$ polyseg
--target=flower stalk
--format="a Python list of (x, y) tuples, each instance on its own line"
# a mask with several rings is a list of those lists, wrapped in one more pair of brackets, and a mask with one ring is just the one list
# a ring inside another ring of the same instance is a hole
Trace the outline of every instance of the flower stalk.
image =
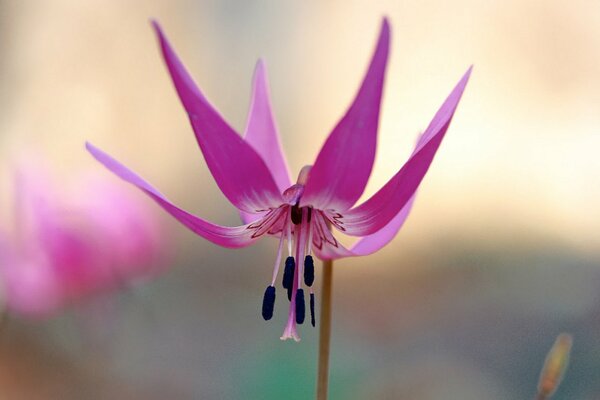
[(328, 396), (329, 370), (330, 349), (331, 329), (332, 303), (333, 260), (324, 260), (323, 265), (321, 303), (319, 338), (319, 352), (318, 361), (317, 384), (317, 400), (327, 400)]

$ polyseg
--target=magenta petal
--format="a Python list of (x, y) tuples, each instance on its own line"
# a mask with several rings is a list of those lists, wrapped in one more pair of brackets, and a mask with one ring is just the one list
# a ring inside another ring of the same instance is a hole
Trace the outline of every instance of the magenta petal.
[(277, 185), (281, 193), (292, 185), (288, 166), (282, 148), (279, 136), (275, 122), (270, 99), (266, 67), (263, 60), (259, 60), (256, 66), (253, 79), (253, 90), (250, 108), (244, 137), (245, 141), (251, 145), (262, 158), (270, 170)]
[(216, 244), (225, 247), (234, 248), (245, 247), (255, 242), (257, 238), (252, 238), (252, 231), (247, 229), (247, 226), (231, 227), (225, 227), (214, 224), (193, 215), (179, 208), (170, 202), (152, 186), (132, 171), (101, 150), (86, 142), (86, 149), (101, 163), (111, 171), (124, 180), (138, 187), (157, 202), (159, 205), (180, 222), (195, 233)]
[(375, 156), (379, 115), (383, 84), (389, 49), (389, 43), (390, 31), (388, 21), (384, 19), (377, 46), (370, 65), (358, 93), (349, 109), (330, 134), (319, 154), (310, 173), (301, 202), (301, 206), (310, 205), (319, 209), (335, 209), (339, 211), (347, 210), (356, 202), (363, 192), (371, 172)]
[(338, 242), (336, 247), (329, 244), (323, 244), (322, 249), (314, 248), (315, 252), (320, 259), (325, 260), (331, 259), (332, 260), (349, 257), (364, 256), (374, 253), (388, 244), (396, 235), (403, 225), (410, 213), (415, 198), (414, 195), (411, 199), (393, 219), (385, 226), (377, 232), (361, 238), (349, 249)]
[(245, 224), (249, 224), (254, 222), (258, 220), (265, 215), (263, 214), (265, 213), (248, 213), (244, 211), (239, 211), (240, 217), (243, 223)]
[(464, 75), (443, 104), (420, 139), (415, 152), (395, 176), (374, 195), (361, 205), (349, 211), (344, 213), (340, 221), (345, 229), (346, 234), (357, 236), (363, 236), (373, 234), (388, 224), (413, 196), (427, 171), (448, 128), (471, 73), (472, 66)]
[(414, 203), (415, 195), (409, 201), (391, 221), (380, 230), (367, 236), (363, 237), (357, 241), (351, 249), (354, 254), (359, 255), (366, 255), (374, 253), (389, 243), (396, 235), (401, 228), (408, 217)]
[[(276, 127), (271, 105), (268, 85), (266, 67), (263, 61), (259, 60), (256, 66), (253, 79), (253, 89), (250, 108), (244, 138), (263, 159), (270, 171), (277, 185), (280, 193), (292, 185), (290, 177), (289, 170), (282, 148), (278, 132)], [(254, 221), (261, 217), (261, 214), (252, 214), (241, 211), (240, 214), (244, 223), (249, 223)]]
[(198, 143), (202, 151), (208, 166), (216, 182), (223, 193), (238, 209), (249, 212), (276, 207), (282, 203), (281, 193), (264, 161), (258, 153), (236, 133), (208, 102), (195, 84), (179, 59), (174, 52), (158, 24), (154, 21), (153, 25), (158, 36), (165, 61), (178, 94), (189, 116)]

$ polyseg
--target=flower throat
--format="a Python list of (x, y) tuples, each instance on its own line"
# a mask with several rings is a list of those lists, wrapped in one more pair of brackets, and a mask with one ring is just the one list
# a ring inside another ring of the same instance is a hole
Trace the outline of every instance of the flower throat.
[(286, 291), (289, 304), (288, 320), (281, 339), (284, 340), (289, 339), (300, 340), (297, 331), (297, 324), (304, 324), (306, 317), (306, 302), (303, 284), (309, 289), (309, 308), (311, 325), (315, 327), (315, 301), (312, 286), (315, 278), (314, 267), (314, 261), (312, 254), (313, 211), (311, 207), (298, 207), (311, 166), (305, 166), (300, 173), (296, 184), (285, 190), (283, 194), (286, 204), (282, 206), (281, 214), (284, 218), (279, 246), (271, 284), (265, 290), (262, 307), (262, 315), (265, 320), (269, 320), (273, 317), (275, 305), (276, 293), (275, 283), (277, 278), (281, 261), (284, 241), (287, 241), (288, 249), (288, 255), (285, 260), (282, 281), (282, 286)]

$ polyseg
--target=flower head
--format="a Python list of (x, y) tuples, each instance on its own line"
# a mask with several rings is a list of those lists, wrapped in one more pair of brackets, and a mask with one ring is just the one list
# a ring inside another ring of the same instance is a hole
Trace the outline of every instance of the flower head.
[(15, 174), (13, 230), (4, 224), (0, 233), (0, 283), (8, 312), (31, 317), (46, 317), (73, 302), (89, 295), (117, 288), (128, 284), (131, 280), (145, 277), (157, 272), (163, 260), (166, 239), (153, 212), (119, 185), (95, 174), (87, 174), (76, 180), (73, 187), (63, 184), (61, 191), (57, 191), (41, 168), (30, 166), (19, 168)]
[[(272, 318), (275, 299), (275, 285), (283, 255), (287, 249), (283, 278), (283, 285), (290, 303), (287, 323), (282, 338), (299, 340), (297, 325), (304, 322), (306, 315), (304, 286), (309, 290), (311, 321), (314, 326), (314, 297), (312, 286), (314, 279), (313, 255), (323, 260), (366, 255), (379, 250), (395, 236), (409, 214), (416, 190), (428, 169), (449, 125), (470, 74), (470, 68), (453, 90), (420, 138), (411, 156), (390, 181), (364, 203), (354, 206), (364, 190), (374, 162), (380, 106), (389, 48), (390, 30), (388, 22), (384, 20), (374, 54), (358, 92), (347, 111), (331, 132), (313, 164), (302, 169), (295, 184), (291, 180), (271, 109), (264, 63), (259, 60), (254, 76), (252, 100), (244, 137), (238, 135), (208, 101), (196, 85), (173, 50), (157, 23), (153, 23), (165, 61), (176, 90), (189, 118), (198, 143), (213, 177), (225, 196), (240, 211), (244, 226), (224, 227), (190, 214), (175, 205), (143, 179), (105, 153), (88, 143), (87, 148), (95, 158), (120, 177), (141, 189), (169, 213), (192, 231), (218, 245), (231, 248), (248, 246), (265, 236), (276, 237), (279, 241), (272, 281), (265, 291), (262, 313), (266, 320)], [(347, 249), (334, 237), (333, 230), (361, 238), (351, 247)]]

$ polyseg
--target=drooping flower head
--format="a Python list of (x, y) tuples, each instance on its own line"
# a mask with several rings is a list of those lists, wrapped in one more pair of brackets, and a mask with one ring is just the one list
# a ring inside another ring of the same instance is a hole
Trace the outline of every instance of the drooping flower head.
[[(311, 322), (314, 326), (314, 268), (313, 255), (323, 260), (366, 255), (379, 250), (395, 236), (409, 214), (416, 190), (428, 169), (449, 125), (470, 74), (470, 68), (453, 90), (420, 138), (410, 158), (382, 188), (364, 203), (354, 206), (365, 189), (374, 162), (381, 97), (389, 49), (390, 31), (388, 21), (384, 19), (375, 51), (362, 83), (351, 105), (329, 135), (313, 164), (302, 169), (293, 184), (282, 150), (270, 104), (265, 65), (259, 61), (255, 72), (251, 105), (244, 136), (238, 135), (208, 101), (196, 85), (173, 50), (157, 23), (153, 23), (165, 62), (176, 90), (189, 118), (199, 146), (216, 183), (231, 203), (240, 210), (244, 225), (235, 227), (220, 226), (182, 210), (136, 174), (88, 142), (87, 147), (94, 157), (117, 175), (141, 189), (170, 214), (195, 233), (218, 245), (231, 248), (245, 247), (267, 235), (279, 240), (272, 279), (264, 294), (262, 313), (267, 320), (273, 316), (276, 281), (283, 255), (287, 251), (282, 282), (289, 301), (288, 319), (281, 339), (299, 339), (296, 325), (304, 322), (307, 314), (304, 287), (308, 288)], [(346, 249), (335, 237), (333, 230), (361, 238), (351, 247)]]
[(97, 174), (84, 174), (68, 183), (62, 182), (60, 191), (41, 167), (28, 165), (19, 167), (14, 174), (13, 212), (10, 219), (4, 217), (0, 232), (0, 289), (8, 312), (28, 317), (48, 317), (71, 303), (92, 295), (126, 286), (132, 281), (153, 275), (164, 265), (167, 239), (154, 212), (138, 199), (115, 182)]

